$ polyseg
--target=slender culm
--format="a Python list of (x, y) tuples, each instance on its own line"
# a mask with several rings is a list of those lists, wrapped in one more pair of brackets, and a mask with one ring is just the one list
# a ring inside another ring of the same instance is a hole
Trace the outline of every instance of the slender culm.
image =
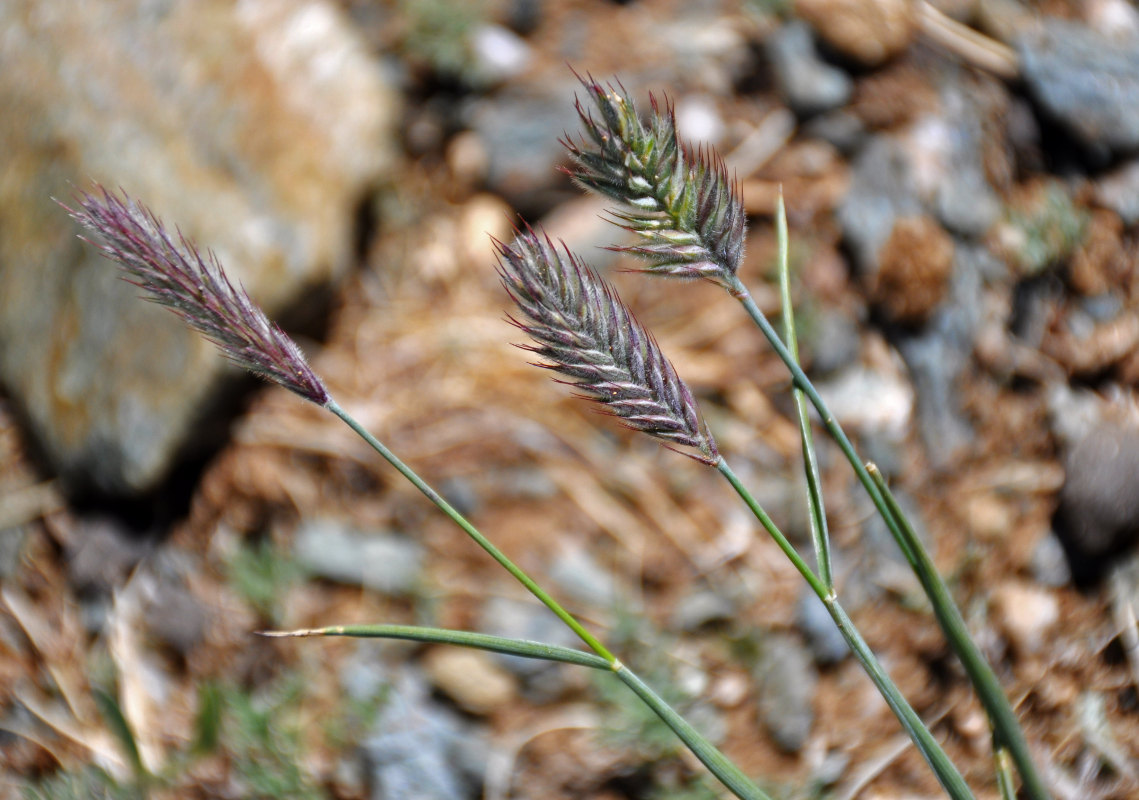
[(64, 206), (74, 219), (99, 238), (93, 243), (122, 269), (124, 280), (144, 290), (145, 298), (167, 307), (215, 344), (230, 361), (319, 405), (326, 406), (331, 398), (321, 379), (310, 369), (298, 345), (263, 313), (242, 288), (233, 286), (212, 252), (203, 257), (196, 247), (179, 233), (173, 237), (151, 211), (125, 194), (117, 195), (98, 185), (93, 193), (80, 193), (77, 210)]
[(529, 322), (512, 321), (535, 341), (535, 346), (523, 346), (545, 360), (537, 365), (553, 370), (630, 427), (670, 443), (694, 449), (698, 453), (684, 453), (711, 465), (720, 458), (714, 441), (702, 419), (692, 395), (652, 338), (608, 285), (564, 247), (558, 250), (549, 238), (528, 229), (519, 232), (513, 244), (496, 243), (499, 254), (499, 274), (505, 288)]
[(723, 285), (730, 285), (743, 258), (747, 221), (737, 183), (730, 179), (723, 161), (709, 148), (692, 148), (678, 137), (673, 104), (650, 97), (652, 109), (648, 125), (642, 122), (631, 99), (620, 85), (603, 86), (589, 78), (579, 77), (592, 103), (591, 109), (578, 100), (577, 108), (585, 134), (582, 141), (562, 140), (571, 158), (566, 171), (579, 186), (617, 201), (622, 206), (613, 213), (616, 223), (639, 236), (639, 244), (612, 249), (635, 254), (649, 262), (645, 272), (680, 278), (704, 278)]

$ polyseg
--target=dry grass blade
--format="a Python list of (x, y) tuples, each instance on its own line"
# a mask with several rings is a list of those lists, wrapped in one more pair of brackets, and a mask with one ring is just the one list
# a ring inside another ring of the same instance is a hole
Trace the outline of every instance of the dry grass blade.
[(326, 405), (330, 399), (326, 388), (307, 363), (299, 347), (252, 302), (244, 290), (232, 285), (214, 255), (202, 256), (195, 246), (180, 234), (172, 237), (152, 211), (124, 194), (120, 196), (98, 186), (95, 193), (79, 194), (78, 210), (63, 206), (79, 224), (96, 234), (101, 241), (93, 243), (124, 271), (124, 279), (144, 290), (147, 299), (167, 307), (211, 341), (234, 363), (319, 405)]
[(554, 370), (628, 426), (675, 445), (694, 449), (697, 453), (684, 453), (712, 465), (720, 458), (713, 439), (702, 420), (693, 397), (653, 339), (616, 295), (613, 289), (565, 249), (559, 251), (549, 238), (528, 230), (520, 232), (512, 245), (497, 243), (500, 259), (499, 270), (501, 281), (529, 323), (511, 320), (537, 343), (524, 347), (545, 359), (537, 365)]

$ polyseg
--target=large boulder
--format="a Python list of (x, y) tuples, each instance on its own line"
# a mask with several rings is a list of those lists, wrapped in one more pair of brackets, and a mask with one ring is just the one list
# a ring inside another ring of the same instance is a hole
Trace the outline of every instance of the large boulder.
[(51, 197), (66, 200), (94, 180), (128, 192), (217, 258), (272, 315), (341, 275), (351, 261), (355, 210), (392, 163), (396, 99), (379, 66), (334, 4), (320, 0), (156, 2), (74, 3), (67, 0), (8, 0), (0, 5), (0, 237), (0, 380), (23, 411), (39, 448), (70, 485), (123, 494), (148, 489), (162, 480), (229, 368), (207, 345), (164, 310), (136, 300), (137, 290), (117, 279), (115, 268), (76, 237), (77, 229)]

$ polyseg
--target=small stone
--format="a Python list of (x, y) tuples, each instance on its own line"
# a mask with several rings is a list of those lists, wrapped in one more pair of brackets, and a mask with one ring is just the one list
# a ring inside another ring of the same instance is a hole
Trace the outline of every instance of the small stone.
[(394, 681), (372, 729), (374, 733), (363, 742), (361, 752), (371, 800), (385, 800), (389, 798), (415, 798), (419, 800), (451, 800), (475, 797), (482, 778), (476, 771), (480, 764), (467, 756), (468, 748), (476, 739), (462, 722), (457, 713), (430, 699), (428, 688), (411, 673), (402, 673)]
[(1050, 531), (1036, 545), (1030, 558), (1029, 568), (1035, 581), (1046, 587), (1057, 588), (1067, 585), (1071, 581), (1072, 576), (1063, 547), (1056, 535)]
[(898, 218), (879, 255), (879, 266), (871, 290), (872, 298), (893, 321), (913, 325), (923, 323), (945, 296), (954, 262), (954, 244), (952, 238), (932, 219), (925, 215)]
[(1133, 546), (1139, 533), (1139, 494), (1136, 490), (1136, 477), (1139, 473), (1139, 429), (1112, 422), (1101, 422), (1070, 446), (1064, 454), (1065, 478), (1055, 519), (1056, 530), (1068, 554), (1074, 577), (1081, 582), (1094, 578), (1111, 557)]
[(1061, 20), (1049, 20), (1041, 25), (1030, 29), (1019, 38), (1020, 74), (1030, 92), (1045, 110), (1094, 151), (1121, 152), (1139, 148), (1139, 40), (1129, 37), (1108, 37), (1080, 24)]
[(584, 548), (570, 546), (565, 548), (558, 559), (549, 568), (550, 579), (570, 596), (579, 602), (602, 608), (610, 607), (618, 598), (617, 582), (611, 572), (599, 565)]
[(908, 47), (915, 33), (914, 6), (906, 0), (797, 0), (795, 4), (796, 15), (810, 23), (822, 39), (840, 53), (866, 66), (877, 66)]
[(736, 610), (732, 602), (718, 593), (710, 590), (701, 590), (684, 596), (677, 604), (672, 615), (672, 627), (687, 632), (695, 632), (707, 626), (728, 621), (735, 617)]
[[(554, 617), (550, 611), (535, 600), (520, 600), (499, 596), (491, 596), (483, 605), (479, 615), (478, 630), (491, 635), (539, 642), (573, 648), (581, 645), (576, 635)], [(562, 695), (572, 677), (567, 665), (541, 660), (491, 652), (490, 657), (501, 667), (520, 679), (522, 693), (530, 702), (541, 703), (550, 702)]]
[(780, 749), (788, 753), (796, 753), (802, 748), (810, 734), (814, 719), (812, 703), (819, 677), (810, 655), (797, 638), (784, 634), (768, 634), (761, 643), (761, 655), (754, 669), (754, 673), (758, 694), (758, 713), (762, 723)]
[(92, 519), (83, 522), (73, 539), (72, 548), (68, 555), (68, 573), (71, 584), (81, 592), (103, 594), (121, 586), (130, 571), (149, 550), (149, 544), (110, 519)]
[(491, 24), (485, 24), (478, 27), (471, 35), (471, 47), (473, 62), (470, 75), (464, 75), (464, 80), (470, 80), (477, 85), (499, 84), (517, 76), (529, 66), (533, 57), (529, 46), (519, 35), (504, 27)]
[(297, 530), (294, 549), (298, 562), (314, 575), (331, 580), (353, 585), (359, 585), (388, 595), (408, 595), (418, 587), (423, 565), (424, 551), (421, 545), (403, 536), (385, 533), (357, 531), (341, 521), (329, 519), (318, 519), (305, 521)]
[(1139, 158), (1124, 164), (1106, 175), (1097, 182), (1094, 195), (1099, 203), (1116, 212), (1126, 225), (1132, 226), (1139, 222)]
[(850, 655), (850, 648), (823, 603), (805, 583), (801, 588), (796, 608), (796, 623), (806, 638), (815, 662), (822, 666), (838, 663)]
[(992, 597), (993, 609), (998, 623), (1014, 647), (1022, 654), (1031, 654), (1039, 651), (1045, 640), (1046, 635), (1059, 618), (1059, 604), (1054, 595), (1046, 590), (1022, 583), (1007, 583), (994, 590)]
[(155, 638), (183, 658), (187, 657), (204, 639), (209, 620), (206, 611), (201, 603), (188, 588), (179, 581), (167, 581), (145, 606), (145, 621), (148, 629)]
[(853, 90), (853, 83), (846, 73), (824, 62), (817, 54), (809, 26), (800, 20), (794, 20), (785, 24), (767, 39), (766, 51), (771, 62), (779, 90), (790, 106), (800, 116), (809, 116), (839, 108), (847, 103)]
[(822, 309), (814, 325), (807, 331), (807, 337), (803, 343), (809, 355), (809, 365), (812, 376), (824, 376), (832, 374), (856, 361), (858, 357), (860, 343), (858, 322), (851, 314), (839, 309)]
[(464, 710), (477, 715), (484, 715), (508, 705), (516, 696), (516, 685), (512, 676), (493, 661), (489, 654), (478, 650), (443, 646), (434, 648), (427, 655), (424, 663), (425, 669), (433, 684)]

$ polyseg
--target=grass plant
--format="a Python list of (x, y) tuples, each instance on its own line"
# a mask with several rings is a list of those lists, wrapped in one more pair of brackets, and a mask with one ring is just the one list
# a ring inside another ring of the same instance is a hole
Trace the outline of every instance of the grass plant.
[[(876, 469), (864, 463), (798, 363), (795, 324), (790, 301), (786, 221), (781, 204), (777, 216), (783, 301), (782, 337), (762, 313), (737, 273), (743, 260), (746, 220), (738, 188), (713, 150), (690, 147), (678, 136), (671, 103), (654, 101), (643, 119), (623, 88), (582, 78), (586, 99), (577, 105), (584, 133), (580, 140), (565, 139), (571, 161), (567, 171), (580, 186), (615, 201), (612, 220), (635, 235), (635, 243), (614, 248), (643, 259), (645, 273), (672, 278), (707, 280), (720, 286), (739, 302), (790, 371), (804, 458), (814, 568), (795, 548), (732, 469), (703, 420), (694, 397), (655, 342), (608, 285), (572, 253), (525, 225), (510, 243), (497, 242), (500, 280), (517, 307), (516, 326), (533, 341), (525, 347), (549, 370), (622, 423), (719, 472), (821, 600), (848, 645), (952, 799), (966, 800), (974, 795), (937, 740), (891, 680), (839, 601), (833, 575), (826, 515), (813, 439), (812, 406), (824, 430), (836, 441), (913, 568), (953, 649), (960, 657), (993, 724), (1002, 788), (1007, 793), (1014, 764), (1025, 796), (1037, 800), (1048, 797), (1000, 684), (971, 639), (947, 588)], [(155, 216), (132, 199), (100, 189), (80, 196), (73, 217), (96, 236), (102, 249), (151, 300), (167, 306), (211, 340), (234, 362), (335, 414), (578, 636), (589, 651), (443, 629), (392, 625), (339, 626), (270, 634), (281, 636), (364, 636), (444, 643), (569, 663), (611, 673), (668, 726), (730, 792), (748, 800), (764, 800), (769, 796), (566, 609), (396, 455), (340, 406), (291, 340), (225, 276), (220, 265), (183, 238), (171, 236)]]

